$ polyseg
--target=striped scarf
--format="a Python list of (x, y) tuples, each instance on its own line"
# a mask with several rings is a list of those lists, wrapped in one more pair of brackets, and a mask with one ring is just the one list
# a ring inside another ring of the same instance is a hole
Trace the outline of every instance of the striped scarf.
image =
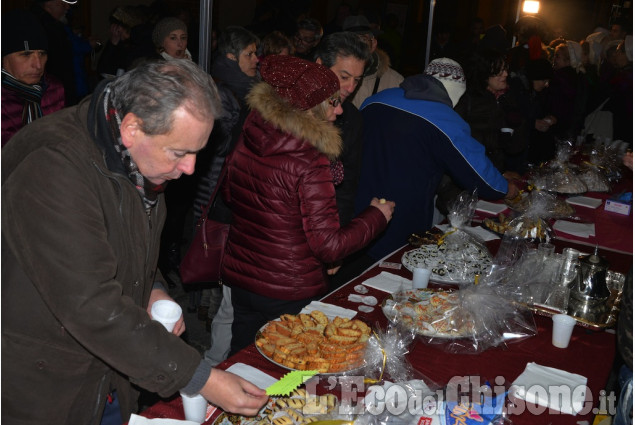
[(36, 119), (42, 117), (41, 100), (46, 87), (43, 78), (38, 84), (32, 85), (23, 83), (16, 79), (8, 72), (4, 69), (1, 70), (2, 75), (1, 80), (3, 87), (17, 94), (22, 99), (23, 103), (22, 121), (23, 127)]
[(103, 105), (106, 120), (109, 124), (114, 145), (115, 150), (120, 156), (124, 167), (128, 175), (128, 177), (133, 183), (142, 197), (146, 211), (150, 211), (157, 203), (159, 193), (164, 191), (166, 185), (157, 185), (147, 180), (140, 172), (130, 153), (122, 141), (120, 132), (121, 122), (121, 118), (119, 113), (112, 104), (110, 100), (110, 88), (108, 87), (104, 90)]

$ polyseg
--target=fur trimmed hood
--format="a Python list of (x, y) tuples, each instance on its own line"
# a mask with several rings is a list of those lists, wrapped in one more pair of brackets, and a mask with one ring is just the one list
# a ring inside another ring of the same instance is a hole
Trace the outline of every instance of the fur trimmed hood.
[(262, 117), (266, 121), (278, 129), (295, 137), (308, 142), (331, 160), (335, 159), (342, 153), (342, 142), (339, 130), (333, 123), (317, 119), (307, 111), (302, 111), (292, 107), (289, 103), (281, 98), (270, 85), (265, 82), (260, 82), (254, 86), (247, 96), (247, 103), (252, 110), (256, 110)]

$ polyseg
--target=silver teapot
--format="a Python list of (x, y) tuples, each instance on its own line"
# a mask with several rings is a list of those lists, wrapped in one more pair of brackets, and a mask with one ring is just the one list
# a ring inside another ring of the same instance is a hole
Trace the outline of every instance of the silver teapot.
[(570, 296), (568, 310), (570, 315), (582, 318), (592, 322), (600, 322), (605, 314), (608, 310), (608, 300), (611, 295), (606, 283), (606, 276), (608, 268), (608, 264), (606, 260), (599, 256), (597, 246), (595, 252), (590, 255), (580, 259), (580, 265), (578, 276), (570, 283)]

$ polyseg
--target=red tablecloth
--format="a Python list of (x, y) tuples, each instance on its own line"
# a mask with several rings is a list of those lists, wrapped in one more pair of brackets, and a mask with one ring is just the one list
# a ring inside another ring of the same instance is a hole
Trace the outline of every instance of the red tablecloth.
[[(551, 319), (535, 315), (538, 335), (504, 348), (491, 349), (477, 355), (463, 355), (446, 353), (434, 346), (416, 340), (407, 358), (415, 368), (433, 382), (443, 386), (452, 378), (458, 376), (476, 376), (483, 385), (486, 380), (493, 384), (503, 382), (508, 385), (520, 375), (529, 361), (588, 377), (587, 409), (577, 416), (565, 415), (558, 412), (550, 412), (539, 406), (534, 406), (521, 412), (513, 412), (511, 418), (514, 425), (557, 424), (570, 424), (582, 420), (592, 422), (594, 415), (592, 409), (598, 406), (600, 393), (609, 375), (615, 353), (615, 333), (603, 331), (593, 331), (576, 326), (568, 349), (559, 349), (551, 346)], [(348, 301), (348, 295), (353, 292), (354, 286), (385, 270), (411, 278), (411, 273), (404, 268), (400, 270), (383, 269), (376, 266), (351, 282), (324, 298), (326, 302), (357, 310), (358, 304)], [(218, 366), (224, 369), (237, 362), (249, 364), (275, 377), (280, 377), (287, 371), (270, 362), (259, 354), (253, 344)], [(147, 417), (162, 417), (183, 418), (181, 400), (177, 397), (171, 400), (158, 403), (141, 414)], [(358, 313), (357, 317), (372, 325), (386, 326), (387, 322), (379, 307), (370, 313)], [(369, 294), (377, 297), (380, 302), (389, 294), (369, 287)], [(402, 254), (409, 248), (404, 247), (390, 257), (388, 261), (399, 262)], [(327, 379), (321, 378), (319, 392), (326, 392)], [(631, 257), (624, 254), (608, 252), (615, 263), (618, 257)], [(205, 423), (211, 424), (218, 413)], [(538, 417), (531, 412), (542, 412)]]
[[(582, 221), (595, 223), (595, 235), (588, 238), (583, 238), (554, 230), (554, 235), (556, 239), (581, 245), (594, 247), (597, 245), (605, 250), (609, 250), (624, 253), (633, 253), (633, 212), (627, 216), (608, 211), (604, 209), (604, 201), (620, 193), (633, 191), (632, 171), (624, 171), (628, 174), (613, 186), (611, 193), (587, 192), (584, 196), (601, 199), (603, 203), (595, 209), (575, 205), (576, 214)], [(484, 218), (493, 217), (494, 215), (478, 211), (475, 215), (475, 222), (481, 222)], [(507, 215), (512, 211), (508, 210), (503, 213)], [(589, 248), (581, 250), (589, 252)], [(497, 203), (503, 203), (502, 199)]]

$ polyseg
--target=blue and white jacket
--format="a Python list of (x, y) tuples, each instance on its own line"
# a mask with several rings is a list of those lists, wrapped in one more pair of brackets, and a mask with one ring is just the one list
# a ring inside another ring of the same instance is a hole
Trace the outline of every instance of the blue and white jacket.
[(487, 157), (484, 146), (470, 136), (470, 127), (452, 108), (448, 95), (441, 83), (432, 77), (421, 74), (407, 78), (399, 88), (385, 90), (367, 99), (361, 109), (364, 121), (363, 136), (363, 161), (356, 201), (356, 210), (360, 211), (367, 207), (372, 197), (385, 198), (396, 202), (395, 213), (385, 232), (369, 246), (367, 254), (375, 259), (380, 259), (405, 244), (410, 233), (428, 230), (432, 225), (435, 192), (444, 173), (450, 175), (459, 186), (470, 191), (477, 189), (479, 197), (487, 199), (500, 199), (507, 193), (508, 183)]

